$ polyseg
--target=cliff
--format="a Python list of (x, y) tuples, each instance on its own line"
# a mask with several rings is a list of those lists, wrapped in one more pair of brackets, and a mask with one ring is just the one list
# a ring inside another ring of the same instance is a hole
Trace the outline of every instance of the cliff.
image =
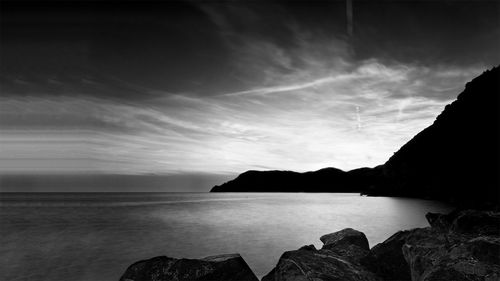
[(366, 191), (367, 194), (375, 195), (420, 197), (451, 201), (459, 204), (472, 205), (498, 205), (500, 198), (499, 192), (500, 182), (500, 141), (499, 137), (500, 125), (500, 67), (495, 67), (467, 83), (464, 90), (455, 101), (445, 107), (444, 111), (438, 116), (433, 124), (422, 131), (397, 151), (382, 167), (382, 171), (385, 181)]

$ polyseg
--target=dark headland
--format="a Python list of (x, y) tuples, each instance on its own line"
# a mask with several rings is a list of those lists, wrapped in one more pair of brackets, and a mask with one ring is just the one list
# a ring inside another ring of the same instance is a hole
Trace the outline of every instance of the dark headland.
[[(446, 215), (428, 213), (426, 217), (430, 227), (399, 231), (383, 242), (370, 248), (365, 235), (361, 232), (349, 228), (325, 235), (320, 238), (324, 245), (321, 249), (308, 245), (283, 253), (276, 265), (261, 281), (381, 281), (385, 280), (402, 281), (496, 281), (500, 280), (500, 210), (499, 206), (500, 166), (499, 134), (500, 128), (500, 67), (495, 67), (466, 84), (465, 89), (453, 103), (449, 104), (433, 123), (400, 148), (387, 162), (374, 168), (362, 168), (346, 172), (335, 168), (327, 168), (312, 172), (300, 173), (289, 171), (247, 171), (233, 180), (213, 188), (211, 192), (360, 192), (368, 195), (413, 197), (439, 200), (454, 203), (458, 210)], [(230, 254), (197, 259), (180, 259), (163, 256), (137, 262), (128, 267), (120, 281), (210, 280), (227, 281), (258, 280), (241, 256), (237, 254)]]
[(485, 72), (465, 85), (464, 91), (458, 95), (457, 99), (447, 106), (431, 125), (416, 135), (383, 164), (373, 168), (361, 168), (345, 172), (334, 168), (327, 168), (312, 172), (300, 173), (289, 171), (246, 171), (233, 180), (212, 188), (211, 192), (360, 192), (367, 195), (412, 197), (442, 200), (468, 207), (480, 205), (485, 207), (498, 205), (500, 198), (499, 190), (500, 182), (500, 93), (499, 89), (500, 79), (500, 67), (498, 66)]

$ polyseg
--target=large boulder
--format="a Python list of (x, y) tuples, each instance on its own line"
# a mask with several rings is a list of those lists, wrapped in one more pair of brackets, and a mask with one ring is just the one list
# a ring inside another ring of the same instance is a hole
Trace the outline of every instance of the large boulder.
[(359, 264), (359, 260), (368, 254), (368, 242), (365, 235), (358, 231), (351, 229), (345, 229), (337, 232), (322, 236), (321, 241), (325, 244), (319, 251), (312, 245), (304, 246), (297, 250), (285, 252), (280, 258), (275, 268), (261, 280), (264, 281), (307, 281), (311, 280), (320, 281), (324, 280), (333, 281), (371, 281), (380, 280), (379, 278)]
[(324, 245), (321, 249), (330, 249), (353, 245), (357, 246), (363, 249), (369, 250), (369, 244), (365, 234), (359, 231), (355, 230), (351, 228), (345, 228), (343, 230), (321, 236), (320, 239)]
[(225, 255), (212, 256), (201, 259), (179, 259), (163, 256), (155, 257), (150, 259), (137, 262), (128, 267), (120, 279), (120, 281), (211, 281), (258, 281), (258, 279), (254, 274), (242, 257), (238, 254), (227, 254)]
[(334, 233), (323, 235), (320, 239), (324, 244), (321, 250), (327, 250), (340, 256), (352, 262), (357, 263), (369, 253), (369, 244), (365, 234), (359, 231), (355, 230), (351, 228), (347, 228), (340, 231)]

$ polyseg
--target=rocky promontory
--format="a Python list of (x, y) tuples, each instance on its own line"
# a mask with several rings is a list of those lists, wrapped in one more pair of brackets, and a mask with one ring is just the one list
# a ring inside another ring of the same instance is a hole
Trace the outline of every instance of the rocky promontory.
[(360, 192), (367, 189), (372, 185), (379, 182), (379, 177), (380, 173), (378, 168), (362, 168), (349, 171), (345, 171), (331, 167), (313, 171), (301, 173), (291, 171), (248, 171), (241, 174), (235, 179), (218, 186), (212, 187), (211, 192), (347, 192)]
[[(404, 281), (436, 281), (440, 280), (461, 281), (500, 281), (500, 212), (468, 210), (453, 212), (447, 215), (428, 213), (426, 217), (430, 227), (400, 231), (381, 243), (376, 245), (370, 249), (367, 238), (362, 232), (349, 228), (325, 235), (320, 238), (324, 245), (318, 250), (312, 245), (307, 245), (295, 250), (285, 252), (279, 259), (277, 265), (261, 281), (381, 281), (385, 280)], [(258, 280), (246, 263), (238, 254), (209, 257), (198, 260), (168, 258), (164, 256), (138, 262), (130, 266), (119, 281), (157, 281), (206, 280), (233, 281)]]

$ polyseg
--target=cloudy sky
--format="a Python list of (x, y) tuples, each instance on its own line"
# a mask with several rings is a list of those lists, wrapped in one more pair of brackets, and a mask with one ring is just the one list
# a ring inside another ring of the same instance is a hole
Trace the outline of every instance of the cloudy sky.
[(50, 1), (0, 1), (0, 174), (98, 174), (157, 175), (196, 179), (198, 187), (203, 177), (227, 179), (248, 169), (314, 170), (329, 166), (346, 170), (382, 164), (409, 139), (432, 122), (442, 109), (460, 93), (467, 81), (500, 62), (500, 3), (495, 1), (367, 1), (353, 0), (351, 22), (344, 1)]

